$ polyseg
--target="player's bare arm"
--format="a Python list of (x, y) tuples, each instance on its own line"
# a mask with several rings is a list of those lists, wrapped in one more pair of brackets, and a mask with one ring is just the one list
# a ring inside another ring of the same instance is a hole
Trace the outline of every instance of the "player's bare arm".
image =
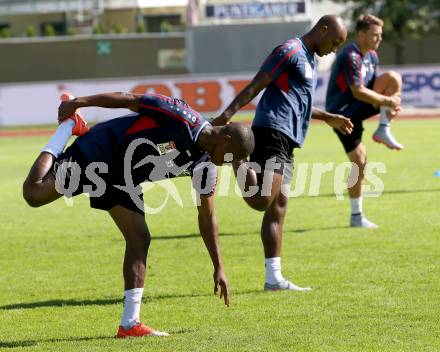
[(74, 98), (76, 99), (61, 102), (58, 112), (58, 118), (59, 122), (66, 120), (70, 116), (75, 113), (76, 109), (83, 107), (92, 107), (90, 106), (108, 108), (126, 108), (136, 112), (138, 112), (141, 95), (119, 92), (114, 92), (112, 93), (106, 93)]
[(350, 88), (355, 99), (377, 106), (386, 106), (390, 107), (393, 111), (400, 111), (400, 105), (401, 101), (400, 94), (396, 94), (389, 96), (383, 95), (378, 93), (373, 90), (366, 87), (362, 85), (358, 86), (354, 85), (350, 85)]
[(325, 121), (328, 125), (344, 134), (351, 134), (353, 127), (352, 122), (347, 118), (341, 115), (329, 113), (319, 108), (313, 107), (312, 110), (312, 118), (315, 119)]
[(255, 76), (249, 84), (239, 93), (221, 115), (214, 119), (212, 123), (214, 125), (223, 125), (227, 124), (235, 113), (251, 101), (264, 89), (271, 83), (272, 79), (267, 73), (260, 70)]
[(214, 209), (214, 195), (208, 196), (200, 195), (201, 204), (198, 207), (198, 222), (201, 235), (211, 258), (214, 268), (214, 272), (213, 276), (214, 282), (214, 294), (217, 294), (220, 285), (220, 299), (223, 298), (226, 306), (229, 306), (229, 291), (227, 278), (224, 272), (221, 256), (218, 235), (218, 228), (217, 221)]

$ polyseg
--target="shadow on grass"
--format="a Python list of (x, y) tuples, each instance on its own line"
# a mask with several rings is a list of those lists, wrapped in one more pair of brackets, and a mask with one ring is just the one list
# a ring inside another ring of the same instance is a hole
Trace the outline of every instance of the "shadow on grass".
[[(153, 235), (152, 240), (155, 241), (167, 240), (182, 239), (197, 238), (201, 238), (201, 235), (198, 233), (194, 233), (192, 234), (173, 235), (169, 235), (154, 237)], [(254, 232), (242, 232), (240, 233), (221, 233), (218, 235), (222, 237), (237, 236), (248, 236), (257, 234)]]
[(113, 336), (99, 336), (95, 337), (75, 337), (59, 339), (55, 338), (51, 339), (31, 340), (16, 341), (10, 342), (4, 342), (0, 341), (0, 348), (11, 349), (15, 348), (30, 347), (35, 346), (42, 343), (48, 343), (69, 342), (73, 342), (90, 341), (99, 340), (112, 339), (116, 338)]
[(287, 230), (284, 232), (291, 233), (304, 233), (316, 231), (326, 231), (342, 229), (350, 229), (350, 227), (348, 226), (330, 226), (326, 227), (319, 227), (313, 228), (299, 229)]
[[(53, 338), (37, 340), (28, 340), (8, 342), (4, 342), (0, 341), (0, 348), (9, 349), (27, 347), (31, 347), (36, 346), (40, 344), (52, 343), (67, 342), (75, 342), (109, 340), (116, 340), (114, 335), (109, 336), (82, 337), (57, 338)], [(196, 330), (185, 328), (174, 330), (169, 331), (171, 335), (176, 335), (190, 333), (194, 332)]]
[[(313, 228), (299, 229), (285, 230), (285, 232), (294, 233), (305, 233), (315, 231), (322, 231), (340, 229), (346, 229), (350, 227), (346, 226), (330, 226), (328, 227)], [(202, 236), (197, 233), (192, 234), (172, 235), (159, 236), (157, 237), (152, 236), (152, 240), (159, 241), (168, 240), (198, 238)], [(220, 233), (219, 236), (222, 237), (227, 237), (250, 236), (260, 236), (259, 232), (239, 232), (235, 233)]]
[(51, 307), (58, 307), (81, 306), (108, 305), (110, 305), (122, 303), (123, 299), (121, 298), (113, 298), (111, 299), (84, 300), (50, 300), (37, 302), (25, 303), (19, 303), (1, 306), (0, 305), (0, 310), (28, 309), (40, 308)]
[[(440, 192), (440, 188), (436, 188), (438, 189), (427, 189), (397, 190), (388, 190), (390, 191), (384, 190), (384, 192), (380, 195), (401, 194), (422, 193), (425, 193)], [(327, 194), (312, 195), (314, 196), (304, 195), (294, 198), (308, 198), (329, 197), (336, 197), (336, 193), (325, 193)], [(344, 194), (344, 198), (348, 198), (348, 194)], [(369, 193), (369, 195), (376, 194), (374, 193)]]
[[(1, 306), (0, 305), (0, 310), (30, 309), (52, 307), (70, 307), (103, 305), (123, 304), (123, 298), (110, 298), (108, 299), (86, 300), (51, 300), (26, 303), (19, 303)], [(144, 303), (151, 302), (158, 300), (182, 298), (215, 297), (212, 293), (187, 293), (185, 294), (168, 294), (153, 296), (145, 296), (142, 300)], [(245, 291), (234, 292), (234, 295), (242, 295), (259, 293), (264, 292), (259, 290), (243, 290)]]

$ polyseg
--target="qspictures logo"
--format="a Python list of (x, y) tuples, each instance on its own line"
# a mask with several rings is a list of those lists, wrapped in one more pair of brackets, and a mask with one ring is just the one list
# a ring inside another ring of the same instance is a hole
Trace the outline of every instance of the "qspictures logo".
[[(218, 197), (226, 197), (231, 196), (231, 188), (241, 197), (252, 197), (258, 194), (266, 196), (271, 195), (274, 173), (281, 173), (283, 178), (281, 191), (286, 197), (319, 196), (325, 182), (327, 190), (329, 181), (336, 199), (341, 200), (345, 198), (344, 191), (357, 183), (360, 175), (360, 171), (357, 165), (349, 162), (301, 163), (295, 166), (295, 173), (293, 163), (277, 163), (274, 158), (266, 161), (264, 167), (254, 162), (248, 162), (241, 164), (236, 173), (236, 178), (232, 177), (233, 172), (231, 166), (232, 154), (226, 154), (224, 159), (226, 167), (222, 167), (219, 171), (215, 165), (209, 161), (202, 161), (195, 164), (191, 161), (179, 166), (175, 162), (180, 153), (172, 141), (161, 145), (157, 145), (148, 139), (139, 138), (132, 141), (125, 152), (123, 163), (123, 184), (110, 184), (104, 180), (113, 179), (108, 175), (110, 166), (103, 162), (92, 162), (81, 167), (78, 163), (71, 159), (63, 160), (56, 166), (56, 188), (59, 193), (65, 195), (66, 205), (73, 206), (73, 196), (82, 193), (88, 194), (90, 198), (103, 196), (109, 188), (113, 187), (129, 195), (136, 207), (148, 214), (156, 214), (164, 209), (171, 198), (181, 207), (185, 206), (179, 189), (174, 182), (175, 177), (191, 175), (192, 179), (192, 202), (191, 206), (200, 205), (200, 194), (214, 194)], [(378, 197), (384, 192), (384, 183), (378, 175), (386, 173), (386, 165), (381, 162), (369, 162), (364, 172), (365, 182), (365, 192), (367, 197)], [(149, 206), (148, 201), (142, 198), (143, 191), (141, 185), (134, 181), (133, 173), (143, 169), (148, 170), (143, 178), (149, 182), (154, 182), (166, 192), (163, 199), (159, 206)], [(136, 149), (145, 144), (151, 146), (157, 151), (157, 155), (147, 155), (137, 163), (133, 164), (133, 157)], [(259, 176), (262, 181), (260, 185), (249, 186), (245, 184), (247, 174), (250, 170)], [(235, 182), (235, 187), (231, 187), (231, 182)]]

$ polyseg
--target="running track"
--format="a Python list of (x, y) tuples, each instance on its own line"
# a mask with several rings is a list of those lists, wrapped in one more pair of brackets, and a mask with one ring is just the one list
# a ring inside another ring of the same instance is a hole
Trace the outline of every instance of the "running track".
[[(49, 136), (53, 134), (55, 128), (45, 128), (47, 129), (40, 128), (18, 129), (15, 130), (13, 129), (2, 130), (0, 126), (0, 138), (19, 138), (26, 137), (45, 136)], [(440, 112), (436, 112), (417, 114), (413, 113), (409, 114), (401, 114), (397, 119), (433, 119), (440, 118)], [(250, 123), (250, 121), (242, 121), (240, 122)], [(320, 122), (315, 120), (314, 122)]]

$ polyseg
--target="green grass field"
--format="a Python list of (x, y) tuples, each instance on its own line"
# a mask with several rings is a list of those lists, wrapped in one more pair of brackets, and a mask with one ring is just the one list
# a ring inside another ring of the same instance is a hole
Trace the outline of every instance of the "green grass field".
[[(365, 138), (370, 161), (384, 162), (388, 172), (381, 176), (386, 190), (379, 198), (366, 198), (363, 208), (371, 220), (381, 225), (379, 230), (356, 230), (348, 227), (348, 199), (339, 202), (333, 193), (333, 173), (323, 175), (319, 197), (301, 196), (290, 200), (284, 231), (283, 252), (283, 274), (299, 285), (313, 287), (309, 293), (263, 292), (264, 264), (259, 232), (262, 214), (249, 209), (231, 188), (229, 197), (220, 197), (216, 200), (224, 264), (231, 288), (231, 305), (228, 309), (213, 295), (212, 272), (210, 261), (198, 232), (195, 209), (192, 205), (189, 179), (177, 179), (184, 204), (182, 209), (171, 199), (163, 212), (146, 217), (153, 237), (148, 260), (148, 271), (141, 315), (143, 322), (172, 334), (169, 338), (154, 338), (119, 340), (113, 338), (120, 320), (123, 293), (122, 264), (124, 245), (122, 237), (106, 213), (90, 209), (85, 195), (74, 198), (74, 207), (68, 207), (62, 199), (43, 208), (30, 209), (21, 198), (21, 185), (33, 160), (48, 138), (0, 138), (0, 269), (0, 351), (295, 351), (440, 351), (440, 212), (440, 179), (433, 176), (435, 170), (440, 169), (439, 142), (440, 119), (430, 120), (404, 120), (393, 124), (394, 134), (407, 148), (401, 152), (394, 152), (372, 142), (370, 137), (377, 122), (366, 123)], [(346, 161), (342, 149), (333, 132), (323, 124), (313, 124), (305, 148), (295, 154), (297, 163)], [(156, 185), (145, 192), (145, 200), (151, 206), (159, 206), (165, 195), (164, 189)]]

